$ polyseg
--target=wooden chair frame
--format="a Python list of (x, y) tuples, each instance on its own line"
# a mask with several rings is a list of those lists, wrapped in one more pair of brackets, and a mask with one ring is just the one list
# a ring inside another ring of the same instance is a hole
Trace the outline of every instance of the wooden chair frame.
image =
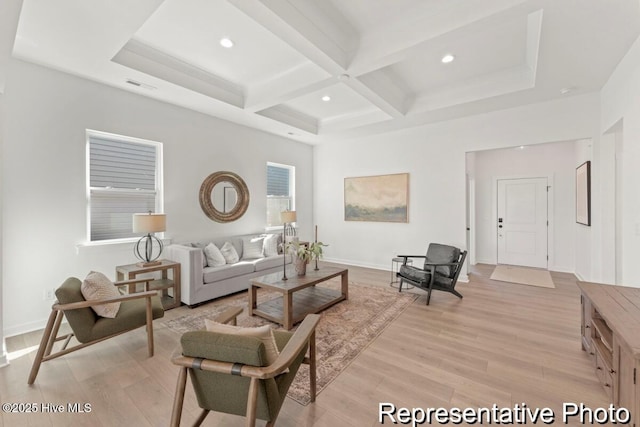
[[(146, 323), (148, 347), (148, 354), (151, 358), (154, 353), (153, 330), (153, 318), (151, 297), (157, 295), (157, 291), (145, 291), (106, 299), (81, 301), (67, 304), (61, 304), (56, 301), (49, 316), (28, 380), (29, 385), (34, 383), (40, 367), (42, 363), (56, 358), (91, 345), (144, 326), (140, 326), (84, 343), (83, 342), (67, 349), (68, 344), (75, 334), (73, 332), (57, 337), (64, 315), (65, 311), (130, 300), (146, 298)], [(147, 283), (154, 279), (137, 279), (114, 282), (114, 286), (123, 286), (134, 285), (138, 283)], [(64, 340), (62, 348), (58, 351), (52, 354), (54, 343)]]
[[(316, 354), (315, 329), (321, 316), (315, 314), (309, 314), (301, 323), (274, 363), (265, 367), (242, 365), (238, 372), (237, 364), (206, 359), (200, 359), (184, 356), (178, 353), (174, 354), (172, 359), (173, 363), (181, 367), (178, 377), (171, 421), (171, 427), (179, 427), (183, 405), (187, 376), (190, 369), (196, 369), (232, 375), (238, 375), (251, 378), (248, 394), (246, 420), (246, 427), (255, 427), (258, 390), (259, 381), (277, 376), (287, 368), (304, 348), (308, 345), (308, 354), (302, 362), (309, 365), (310, 373), (310, 393), (311, 401), (315, 403), (316, 393)], [(236, 324), (236, 316), (243, 311), (241, 307), (231, 307), (215, 319), (218, 322)], [(199, 427), (210, 411), (204, 408), (194, 425)], [(275, 414), (272, 420), (267, 423), (267, 427), (274, 426), (278, 414)]]

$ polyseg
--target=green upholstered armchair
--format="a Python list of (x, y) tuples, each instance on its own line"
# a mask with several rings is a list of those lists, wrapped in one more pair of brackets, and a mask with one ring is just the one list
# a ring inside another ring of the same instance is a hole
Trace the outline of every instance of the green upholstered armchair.
[[(398, 255), (398, 257), (403, 258), (403, 262), (397, 275), (397, 277), (400, 282), (399, 291), (403, 290), (401, 285), (405, 282), (428, 292), (426, 305), (429, 305), (432, 290), (438, 290), (448, 292), (453, 294), (460, 298), (464, 298), (455, 288), (457, 280), (465, 260), (467, 252), (452, 246), (435, 243), (430, 243), (426, 255)], [(409, 258), (420, 258), (424, 259), (424, 263), (423, 268), (415, 267), (406, 264)]]
[[(246, 426), (255, 426), (256, 419), (266, 420), (269, 427), (274, 425), (289, 388), (302, 362), (309, 364), (311, 401), (315, 401), (316, 382), (315, 349), (315, 329), (319, 319), (318, 315), (313, 314), (307, 316), (298, 327), (295, 333), (277, 330), (273, 331), (280, 354), (272, 365), (264, 366), (266, 358), (264, 343), (258, 338), (203, 331), (186, 332), (181, 339), (182, 350), (177, 352), (173, 359), (173, 363), (181, 367), (177, 384), (172, 417), (171, 426), (179, 426), (182, 411), (187, 375), (189, 373), (199, 405), (203, 410), (194, 425), (199, 426), (210, 411), (214, 411), (246, 416)], [(235, 323), (235, 316), (241, 312), (242, 308), (232, 308), (215, 320), (222, 323), (229, 321)], [(309, 348), (309, 357), (304, 356)]]
[[(82, 281), (76, 278), (68, 278), (55, 292), (57, 301), (53, 306), (38, 349), (28, 380), (28, 384), (33, 384), (42, 363), (118, 335), (146, 325), (149, 357), (153, 356), (154, 349), (152, 320), (163, 317), (164, 311), (156, 291), (149, 291), (96, 300), (85, 300), (81, 291)], [(98, 316), (91, 307), (121, 301), (119, 310), (115, 318), (106, 318)], [(59, 328), (65, 315), (72, 332), (58, 337)], [(138, 279), (125, 281), (115, 282), (115, 286), (127, 286), (131, 284), (147, 282), (152, 279)], [(62, 348), (58, 351), (52, 354), (53, 347), (55, 342), (64, 340)], [(74, 336), (80, 344), (67, 348), (70, 341)]]

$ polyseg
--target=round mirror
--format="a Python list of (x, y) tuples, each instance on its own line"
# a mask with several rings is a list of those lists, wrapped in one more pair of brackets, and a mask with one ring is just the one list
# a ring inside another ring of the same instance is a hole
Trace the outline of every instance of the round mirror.
[(201, 206), (206, 215), (211, 219), (218, 222), (230, 222), (238, 219), (246, 212), (249, 202), (249, 192), (245, 182), (237, 174), (225, 171), (213, 173), (206, 178), (201, 185), (199, 197)]
[(234, 185), (226, 180), (215, 184), (211, 193), (211, 201), (215, 209), (223, 213), (230, 213), (237, 204), (238, 197), (238, 193)]

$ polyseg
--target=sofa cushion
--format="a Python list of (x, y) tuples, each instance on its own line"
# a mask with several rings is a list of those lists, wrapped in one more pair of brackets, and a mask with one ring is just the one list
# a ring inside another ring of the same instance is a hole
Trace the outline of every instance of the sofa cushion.
[(279, 266), (283, 266), (283, 257), (279, 255), (268, 257), (259, 259), (254, 261), (255, 271), (262, 271)]
[(277, 256), (279, 252), (278, 249), (280, 242), (280, 234), (268, 234), (264, 236), (263, 247), (263, 253), (265, 257)]
[(247, 236), (242, 238), (243, 243), (242, 260), (251, 259), (257, 259), (263, 257), (263, 248), (264, 236)]
[(235, 264), (229, 264), (219, 267), (208, 267), (203, 270), (203, 280), (205, 284), (214, 282), (254, 272), (255, 268), (252, 262), (241, 261)]
[(222, 266), (226, 264), (226, 260), (218, 247), (214, 243), (210, 243), (204, 248), (204, 252), (207, 261), (207, 265), (211, 267), (218, 267)]
[(230, 242), (226, 241), (220, 250), (225, 259), (227, 264), (234, 264), (238, 262), (240, 258), (238, 253), (236, 249)]

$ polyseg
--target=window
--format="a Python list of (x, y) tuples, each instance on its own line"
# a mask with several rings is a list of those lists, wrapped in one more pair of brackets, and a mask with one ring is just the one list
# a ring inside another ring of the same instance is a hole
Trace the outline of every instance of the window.
[(282, 211), (295, 209), (295, 167), (273, 163), (267, 163), (267, 227), (273, 227), (283, 225), (279, 215)]
[(89, 206), (88, 211), (88, 230), (90, 242), (137, 237), (132, 231), (132, 214), (137, 213), (162, 212), (162, 144), (155, 142), (92, 131), (87, 131), (87, 174)]

